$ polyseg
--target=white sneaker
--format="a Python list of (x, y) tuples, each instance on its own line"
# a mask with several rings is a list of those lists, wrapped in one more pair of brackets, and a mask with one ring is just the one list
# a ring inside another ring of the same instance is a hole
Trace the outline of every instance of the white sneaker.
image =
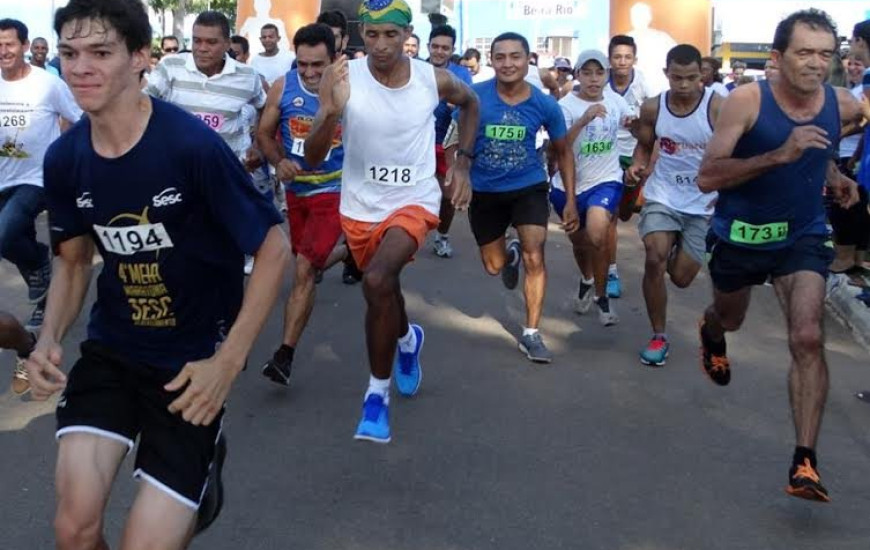
[(452, 247), (447, 236), (437, 235), (434, 240), (433, 245), (433, 249), (435, 254), (439, 257), (444, 258), (448, 258), (452, 257), (453, 251)]
[(594, 283), (586, 284), (581, 280), (579, 284), (578, 293), (574, 298), (574, 308), (575, 312), (582, 315), (588, 313), (594, 302)]
[(245, 256), (244, 274), (249, 276), (252, 273), (254, 265), (254, 257), (252, 256)]
[(602, 325), (606, 327), (615, 325), (619, 322), (619, 318), (613, 309), (610, 300), (606, 297), (598, 297), (595, 301), (599, 311), (599, 320)]

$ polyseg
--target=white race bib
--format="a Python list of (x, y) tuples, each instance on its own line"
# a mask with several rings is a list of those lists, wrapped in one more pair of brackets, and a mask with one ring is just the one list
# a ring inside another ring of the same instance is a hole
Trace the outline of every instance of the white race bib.
[(697, 187), (697, 183), (698, 177), (697, 173), (693, 174), (689, 173), (687, 174), (675, 174), (673, 177), (673, 182), (676, 186), (681, 187), (688, 187), (692, 186)]
[(31, 119), (31, 113), (27, 112), (0, 112), (0, 128), (17, 129), (21, 129), (29, 127)]
[[(305, 139), (301, 138), (293, 138), (291, 149), (291, 154), (300, 157), (304, 158), (305, 152)], [(329, 160), (331, 155), (331, 148), (329, 149), (324, 159), (324, 162)]]
[(112, 227), (97, 225), (92, 226), (106, 251), (121, 255), (131, 255), (141, 252), (149, 252), (173, 247), (173, 244), (163, 224), (159, 223), (156, 224), (147, 224), (119, 227)]
[(399, 187), (416, 185), (416, 179), (415, 168), (412, 166), (404, 166), (382, 165), (371, 164), (366, 166), (365, 173), (368, 181), (376, 184)]
[(224, 116), (216, 113), (199, 112), (192, 113), (209, 127), (217, 132), (221, 130), (226, 120)]

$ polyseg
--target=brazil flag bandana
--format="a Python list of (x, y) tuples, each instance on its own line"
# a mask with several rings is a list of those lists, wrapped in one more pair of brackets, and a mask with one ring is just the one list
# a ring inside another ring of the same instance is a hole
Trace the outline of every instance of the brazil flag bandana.
[(383, 24), (387, 23), (396, 25), (403, 28), (410, 26), (412, 19), (412, 13), (407, 3), (403, 0), (365, 0), (361, 3), (358, 15), (361, 23), (379, 24)]

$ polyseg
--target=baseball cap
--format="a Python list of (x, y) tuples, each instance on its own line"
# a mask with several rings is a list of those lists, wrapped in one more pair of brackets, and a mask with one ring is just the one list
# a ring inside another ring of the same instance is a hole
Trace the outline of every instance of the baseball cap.
[(572, 66), (569, 59), (564, 57), (559, 57), (555, 59), (553, 67), (556, 69), (566, 69), (571, 70)]
[(582, 51), (579, 55), (575, 66), (575, 70), (580, 70), (588, 61), (595, 61), (601, 65), (605, 69), (609, 69), (609, 64), (607, 56), (599, 50), (590, 49)]

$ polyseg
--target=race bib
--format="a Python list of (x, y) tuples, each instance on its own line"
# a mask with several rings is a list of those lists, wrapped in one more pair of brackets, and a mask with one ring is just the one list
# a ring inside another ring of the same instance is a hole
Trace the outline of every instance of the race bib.
[(697, 187), (697, 182), (698, 178), (697, 174), (693, 175), (687, 174), (678, 174), (674, 176), (674, 180), (675, 185), (680, 186), (693, 186)]
[(416, 184), (415, 171), (413, 167), (407, 166), (377, 165), (368, 165), (366, 168), (366, 175), (369, 181), (377, 184), (391, 186), (412, 186)]
[(788, 237), (788, 222), (777, 222), (760, 225), (755, 225), (746, 223), (739, 220), (733, 220), (731, 225), (730, 236), (731, 241), (737, 243), (753, 245), (760, 245), (777, 242), (785, 241)]
[(113, 227), (93, 225), (94, 230), (106, 251), (121, 255), (131, 255), (141, 252), (157, 251), (161, 249), (172, 248), (173, 244), (163, 224), (158, 222), (157, 224), (147, 224), (119, 227)]
[(498, 125), (485, 125), (485, 137), (490, 139), (504, 141), (520, 141), (525, 139), (527, 130), (524, 126)]
[(580, 148), (580, 155), (598, 155), (610, 152), (613, 148), (613, 141), (603, 141), (582, 142)]
[[(291, 154), (300, 157), (304, 158), (305, 150), (305, 140), (301, 138), (294, 138), (292, 143), (291, 150)], [(332, 149), (330, 148), (325, 157), (324, 162), (330, 159)]]
[(21, 129), (29, 127), (31, 119), (31, 113), (27, 112), (17, 112), (13, 113), (5, 112), (0, 114), (0, 128), (17, 129)]
[(218, 132), (221, 130), (226, 120), (224, 116), (220, 114), (204, 112), (195, 112), (192, 113), (210, 128)]

